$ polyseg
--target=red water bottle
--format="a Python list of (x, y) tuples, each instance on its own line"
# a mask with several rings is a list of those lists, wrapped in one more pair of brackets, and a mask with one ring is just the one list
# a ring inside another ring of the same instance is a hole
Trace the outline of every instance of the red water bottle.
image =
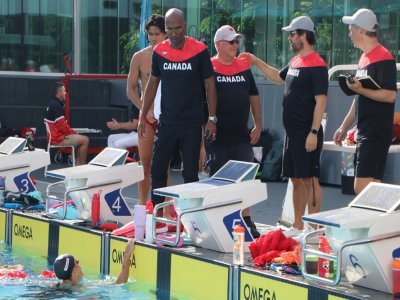
[(393, 294), (396, 298), (394, 299), (398, 299), (400, 296), (400, 262), (399, 258), (395, 258), (392, 263), (392, 276), (393, 288), (392, 290)]
[(91, 222), (91, 226), (94, 227), (99, 223), (100, 217), (100, 191), (99, 193), (95, 193), (92, 198), (92, 211)]
[[(329, 278), (329, 271), (330, 263), (329, 259), (319, 257), (318, 260), (318, 273), (320, 277), (325, 278)], [(328, 240), (325, 236), (321, 236), (320, 238), (319, 245), (319, 251), (325, 253), (330, 253), (329, 243)]]

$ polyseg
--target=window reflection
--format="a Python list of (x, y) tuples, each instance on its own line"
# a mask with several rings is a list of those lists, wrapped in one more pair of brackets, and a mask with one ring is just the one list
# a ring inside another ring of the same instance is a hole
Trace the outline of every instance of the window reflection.
[(2, 0), (0, 3), (0, 50), (1, 64), (0, 69), (10, 71), (24, 71), (35, 72), (39, 71), (54, 72), (58, 72), (63, 69), (64, 63), (62, 57), (62, 53), (66, 51), (71, 52), (72, 38), (72, 0), (28, 0), (21, 1), (9, 0)]
[[(80, 0), (0, 0), (0, 70), (23, 71), (64, 72), (63, 53), (69, 54), (72, 63), (74, 58), (73, 25), (73, 3), (80, 3), (80, 36), (76, 36), (80, 53), (80, 73), (128, 73), (131, 56), (139, 50), (140, 14), (143, 0)], [(368, 7), (376, 13), (381, 27), (380, 38), (382, 44), (390, 50), (396, 61), (400, 61), (400, 5), (398, 0), (294, 0), (201, 0), (197, 1), (183, 0), (152, 0), (152, 12), (164, 14), (169, 8), (178, 7), (185, 13), (187, 24), (187, 35), (194, 37), (206, 43), (211, 54), (215, 54), (213, 39), (215, 31), (224, 24), (229, 24), (246, 37), (239, 45), (239, 52), (247, 51), (253, 53), (273, 66), (280, 68), (287, 64), (293, 55), (290, 50), (286, 34), (282, 33), (281, 28), (289, 23), (295, 17), (302, 15), (310, 15), (317, 28), (317, 44), (315, 48), (327, 62), (329, 67), (340, 64), (356, 64), (361, 52), (354, 48), (348, 36), (348, 27), (341, 22), (342, 15), (351, 15), (360, 7)], [(263, 79), (261, 74), (254, 74)]]

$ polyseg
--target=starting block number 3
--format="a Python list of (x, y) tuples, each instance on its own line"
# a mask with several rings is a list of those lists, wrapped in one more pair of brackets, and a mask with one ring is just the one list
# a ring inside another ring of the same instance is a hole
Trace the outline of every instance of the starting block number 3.
[(15, 177), (14, 178), (14, 183), (17, 187), (19, 191), (19, 192), (24, 193), (26, 194), (31, 192), (36, 191), (36, 189), (28, 175), (28, 173), (24, 173), (20, 175)]

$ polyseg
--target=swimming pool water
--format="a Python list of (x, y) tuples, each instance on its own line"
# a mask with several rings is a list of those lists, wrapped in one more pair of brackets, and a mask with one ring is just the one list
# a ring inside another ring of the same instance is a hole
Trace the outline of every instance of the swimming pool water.
[[(107, 283), (112, 282), (116, 279), (94, 274), (85, 274), (82, 286), (76, 287), (59, 287), (57, 284), (58, 280), (51, 278), (43, 278), (41, 274), (43, 270), (52, 270), (52, 266), (48, 265), (47, 258), (36, 256), (30, 256), (28, 251), (24, 249), (12, 248), (8, 247), (2, 242), (0, 242), (0, 265), (11, 265), (20, 264), (24, 266), (24, 270), (27, 274), (27, 277), (23, 279), (12, 279), (5, 276), (0, 277), (0, 299), (138, 299), (142, 300), (159, 299), (156, 295), (156, 288), (151, 285), (145, 284), (135, 280), (128, 281), (128, 283), (119, 285), (102, 285), (102, 283)], [(169, 299), (184, 299), (181, 297), (171, 296)]]

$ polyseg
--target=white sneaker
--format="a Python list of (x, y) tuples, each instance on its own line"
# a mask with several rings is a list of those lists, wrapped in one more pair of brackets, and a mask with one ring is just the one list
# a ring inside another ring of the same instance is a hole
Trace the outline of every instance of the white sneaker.
[[(302, 230), (300, 234), (292, 237), (297, 243), (302, 244), (303, 242), (304, 237), (306, 233), (310, 233), (306, 230)], [(320, 239), (317, 234), (313, 236), (309, 237), (306, 242), (308, 244), (319, 244)]]
[(300, 230), (294, 227), (291, 227), (290, 229), (283, 232), (283, 233), (287, 238), (289, 237), (293, 237), (298, 236), (302, 234), (303, 234), (303, 230)]

